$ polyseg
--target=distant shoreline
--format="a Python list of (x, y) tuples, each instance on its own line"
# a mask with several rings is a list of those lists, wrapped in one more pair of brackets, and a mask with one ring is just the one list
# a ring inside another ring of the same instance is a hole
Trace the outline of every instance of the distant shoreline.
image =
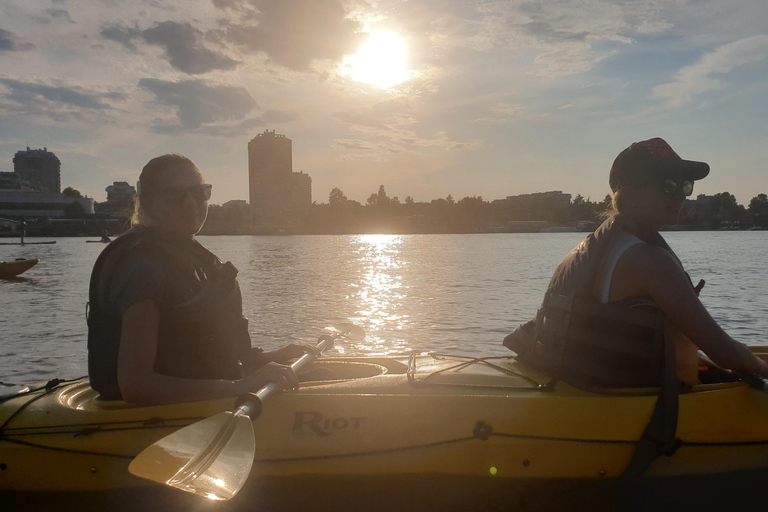
[[(405, 232), (401, 231), (339, 232), (314, 232), (292, 231), (284, 228), (279, 230), (263, 230), (261, 232), (207, 231), (203, 230), (198, 236), (334, 236), (357, 235), (391, 235), (396, 236), (419, 235), (441, 235), (506, 234), (541, 234), (582, 233), (586, 235), (592, 232), (575, 229), (560, 229), (554, 228), (537, 231), (513, 231), (491, 230), (467, 232), (429, 231), (413, 231)], [(762, 228), (734, 229), (706, 229), (673, 228), (661, 230), (663, 232), (735, 232), (768, 231), (768, 229)], [(36, 234), (32, 236), (25, 236), (25, 241), (55, 238), (80, 238), (86, 240), (100, 241), (96, 235), (84, 235)], [(13, 234), (4, 234), (0, 234), (0, 240), (15, 240), (20, 241), (20, 236)], [(112, 239), (117, 238), (119, 234), (111, 234)]]

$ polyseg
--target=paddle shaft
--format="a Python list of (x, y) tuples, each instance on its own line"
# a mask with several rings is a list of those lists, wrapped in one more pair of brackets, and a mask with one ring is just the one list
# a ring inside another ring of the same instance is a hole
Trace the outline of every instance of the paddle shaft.
[(723, 368), (714, 363), (708, 356), (701, 354), (700, 357), (708, 366), (732, 374), (754, 389), (768, 393), (768, 380), (767, 380), (759, 375), (750, 373), (739, 372)]
[(768, 393), (768, 381), (764, 378), (758, 375), (749, 373), (733, 372), (736, 376), (753, 388)]
[[(262, 411), (262, 402), (270, 395), (276, 391), (280, 390), (280, 386), (274, 382), (270, 382), (254, 393), (248, 393), (240, 397), (236, 403), (237, 409), (234, 414), (243, 414), (254, 420), (258, 418)], [(298, 372), (302, 368), (312, 362), (318, 356), (312, 353), (306, 353), (293, 363), (290, 366), (294, 372)], [(321, 352), (333, 346), (335, 336), (325, 335), (320, 336), (316, 348)]]

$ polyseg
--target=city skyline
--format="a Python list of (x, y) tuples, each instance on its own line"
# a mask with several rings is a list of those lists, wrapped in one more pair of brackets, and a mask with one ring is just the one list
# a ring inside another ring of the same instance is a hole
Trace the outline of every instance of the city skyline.
[(697, 185), (696, 193), (731, 192), (742, 205), (767, 188), (764, 118), (768, 117), (768, 9), (762, 0), (698, 0), (657, 3), (480, 1), (333, 1), (283, 0), (277, 3), (248, 0), (89, 2), (82, 0), (9, 0), (0, 7), (0, 171), (12, 171), (12, 154), (26, 147), (46, 148), (60, 157), (62, 182), (101, 202), (107, 185), (116, 182), (135, 183), (145, 162), (161, 153), (177, 152), (193, 158), (214, 188), (213, 204), (248, 198), (248, 141), (268, 128), (293, 139), (293, 170), (312, 175), (312, 198), (323, 203), (334, 186), (361, 203), (383, 183), (390, 195), (424, 201), (442, 197), (482, 196), (486, 200), (557, 189), (598, 200), (608, 194), (607, 176), (612, 160), (629, 143), (657, 136), (664, 137), (683, 158), (709, 162), (713, 173)]

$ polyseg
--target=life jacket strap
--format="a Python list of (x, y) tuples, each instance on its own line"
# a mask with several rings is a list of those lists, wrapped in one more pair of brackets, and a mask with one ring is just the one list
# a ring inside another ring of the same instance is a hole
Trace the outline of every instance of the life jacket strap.
[(676, 437), (679, 403), (679, 384), (676, 373), (676, 361), (674, 345), (671, 340), (664, 339), (665, 353), (665, 363), (664, 382), (654, 407), (651, 418), (645, 429), (631, 460), (621, 476), (621, 485), (629, 486), (638, 480), (648, 469), (655, 460), (661, 455), (672, 456), (683, 443)]

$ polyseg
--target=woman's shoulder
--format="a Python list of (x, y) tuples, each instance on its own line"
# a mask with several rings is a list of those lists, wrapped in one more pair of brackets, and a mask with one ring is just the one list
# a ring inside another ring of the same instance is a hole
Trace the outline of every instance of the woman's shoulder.
[(150, 240), (133, 230), (129, 230), (108, 245), (97, 260), (95, 267), (99, 268), (102, 275), (111, 275), (121, 269), (142, 266), (154, 267), (163, 265), (162, 251)]
[(115, 305), (118, 311), (123, 312), (128, 306), (145, 299), (153, 299), (163, 303), (167, 301), (171, 292), (170, 286), (171, 280), (169, 266), (163, 257), (152, 244), (140, 243), (127, 248), (107, 271), (105, 276), (108, 283), (108, 292), (109, 301)]
[(676, 274), (684, 272), (677, 259), (669, 252), (663, 248), (658, 246), (641, 242), (633, 245), (626, 250), (619, 261), (619, 265), (636, 273), (641, 276), (650, 277), (663, 276), (671, 274)]

